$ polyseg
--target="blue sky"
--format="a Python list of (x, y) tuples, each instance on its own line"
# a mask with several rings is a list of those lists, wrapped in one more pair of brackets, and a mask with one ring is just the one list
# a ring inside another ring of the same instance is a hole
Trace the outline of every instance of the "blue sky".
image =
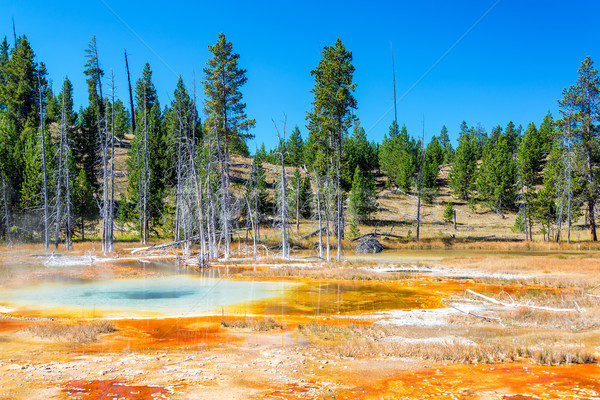
[[(599, 63), (600, 44), (597, 27), (600, 3), (592, 0), (575, 2), (496, 0), (464, 1), (328, 1), (276, 2), (258, 1), (188, 2), (92, 0), (88, 1), (31, 1), (3, 0), (0, 6), (0, 35), (6, 35), (12, 42), (12, 20), (14, 16), (18, 36), (26, 33), (39, 60), (46, 62), (55, 89), (66, 75), (75, 84), (75, 104), (86, 104), (87, 96), (83, 71), (84, 51), (92, 36), (96, 34), (101, 65), (108, 76), (113, 69), (119, 98), (128, 99), (123, 52), (127, 48), (133, 80), (138, 78), (146, 61), (150, 63), (162, 106), (170, 100), (179, 75), (192, 88), (195, 73), (198, 95), (202, 100), (202, 69), (210, 55), (206, 46), (215, 43), (218, 32), (224, 32), (240, 56), (240, 65), (247, 69), (248, 82), (243, 91), (249, 116), (256, 119), (256, 144), (275, 145), (275, 133), (271, 118), (281, 125), (286, 113), (288, 132), (297, 124), (306, 139), (305, 116), (311, 105), (313, 80), (309, 72), (318, 65), (321, 49), (340, 37), (347, 48), (353, 52), (358, 106), (356, 113), (370, 140), (381, 141), (393, 119), (393, 98), (390, 42), (394, 47), (399, 124), (405, 123), (411, 136), (420, 136), (424, 116), (426, 142), (446, 124), (452, 139), (456, 139), (460, 124), (464, 119), (470, 126), (480, 123), (490, 132), (492, 127), (512, 120), (517, 124), (540, 123), (548, 110), (557, 115), (557, 103), (563, 88), (575, 82), (579, 65), (588, 54)], [(410, 92), (403, 96), (455, 43), (456, 45)], [(468, 35), (456, 43), (472, 27)], [(487, 12), (485, 18), (473, 26)]]

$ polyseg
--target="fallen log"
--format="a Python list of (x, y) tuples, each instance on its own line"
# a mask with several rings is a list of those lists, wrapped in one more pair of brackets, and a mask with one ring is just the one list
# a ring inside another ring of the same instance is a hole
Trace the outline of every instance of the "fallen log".
[(402, 239), (402, 236), (396, 235), (394, 235), (390, 233), (379, 233), (373, 232), (375, 233), (370, 233), (362, 235), (356, 238), (352, 239), (352, 241), (357, 241), (366, 237), (376, 237), (374, 236), (383, 237), (388, 237)]
[(524, 308), (541, 310), (545, 311), (560, 312), (581, 312), (582, 310), (578, 307), (577, 309), (571, 308), (555, 308), (539, 306), (532, 305), (520, 303), (512, 303), (512, 304), (501, 302), (493, 298), (480, 294), (469, 289), (465, 289), (466, 292), (482, 299), (491, 303), (509, 308)]
[(197, 240), (201, 237), (199, 236), (195, 236), (186, 240), (182, 240), (170, 242), (162, 244), (145, 247), (137, 248), (133, 249), (131, 253), (134, 254), (141, 251), (153, 250), (170, 247), (185, 243), (185, 242), (190, 241)]
[(326, 230), (327, 232), (327, 227), (324, 227), (322, 228), (305, 235), (299, 238), (302, 240), (302, 239), (306, 239), (313, 236), (317, 234), (321, 231), (325, 232)]
[(495, 322), (499, 322), (501, 325), (501, 319), (496, 317), (483, 316), (483, 315), (476, 314), (470, 311), (465, 311), (458, 308), (450, 304), (443, 302), (443, 304), (460, 312), (468, 315), (486, 320), (490, 322), (495, 321)]

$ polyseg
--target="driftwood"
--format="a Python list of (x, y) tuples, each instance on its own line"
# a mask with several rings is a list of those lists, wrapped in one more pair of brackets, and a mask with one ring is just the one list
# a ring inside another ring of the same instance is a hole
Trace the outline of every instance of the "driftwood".
[(357, 241), (367, 237), (388, 237), (402, 239), (402, 236), (396, 235), (394, 235), (390, 233), (382, 233), (372, 232), (374, 233), (370, 233), (362, 235), (356, 238), (352, 239), (352, 241)]
[(443, 302), (443, 304), (460, 312), (471, 316), (483, 319), (490, 322), (493, 321), (501, 323), (501, 322), (500, 318), (494, 317), (485, 316), (473, 313), (474, 312), (466, 311), (462, 310), (450, 304)]
[(480, 294), (469, 289), (466, 289), (466, 292), (480, 298), (493, 304), (494, 304), (509, 308), (524, 308), (541, 310), (545, 311), (560, 312), (580, 312), (582, 311), (576, 303), (577, 308), (553, 308), (549, 307), (537, 306), (526, 304), (513, 302), (512, 304), (501, 302), (493, 298)]
[(300, 236), (301, 241), (302, 239), (306, 239), (313, 236), (317, 234), (321, 231), (323, 231), (323, 232), (327, 230), (327, 227), (322, 227), (324, 228), (318, 229), (312, 232), (301, 237)]
[(198, 240), (201, 236), (195, 236), (188, 239), (184, 240), (175, 241), (162, 244), (145, 247), (137, 248), (132, 249), (131, 253), (134, 254), (141, 251), (153, 250), (170, 247), (178, 245), (184, 243), (188, 241)]

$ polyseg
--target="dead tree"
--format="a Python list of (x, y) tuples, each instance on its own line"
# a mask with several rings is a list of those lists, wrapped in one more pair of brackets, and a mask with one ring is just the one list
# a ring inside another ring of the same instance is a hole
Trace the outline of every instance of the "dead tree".
[(38, 80), (39, 110), (41, 141), (42, 167), (43, 181), (43, 209), (44, 215), (43, 226), (44, 232), (43, 234), (44, 248), (49, 248), (49, 215), (48, 192), (48, 182), (46, 158), (46, 149), (44, 123), (44, 108), (43, 97), (40, 74), (38, 73)]
[[(64, 84), (62, 95), (61, 120), (58, 153), (58, 165), (56, 189), (55, 212), (55, 248), (57, 248), (60, 240), (60, 231), (63, 220), (62, 208), (63, 204), (68, 208), (70, 193), (65, 193), (65, 197), (63, 200), (63, 187), (67, 188), (69, 184), (68, 168), (69, 170), (67, 143), (66, 144), (67, 126), (65, 106), (66, 86)], [(68, 231), (66, 242), (68, 247), (69, 238), (68, 237)], [(69, 214), (69, 209), (67, 209), (67, 219)]]
[(108, 225), (108, 235), (109, 241), (108, 248), (109, 252), (113, 250), (114, 234), (114, 223), (115, 195), (114, 191), (115, 177), (115, 112), (114, 108), (115, 100), (115, 94), (114, 75), (111, 69), (111, 136), (110, 140), (111, 146), (111, 155), (110, 178), (110, 187), (109, 210), (108, 214), (109, 218)]
[(194, 80), (193, 99), (192, 103), (191, 118), (192, 129), (191, 127), (190, 156), (190, 160), (192, 169), (194, 185), (195, 189), (197, 217), (201, 248), (201, 254), (204, 259), (206, 256), (206, 251), (204, 221), (202, 186), (202, 180), (199, 174), (197, 158), (198, 156), (196, 138), (196, 121), (197, 117), (196, 112), (196, 92), (195, 77)]
[[(148, 198), (148, 184), (149, 180), (148, 161), (148, 151), (147, 147), (148, 135), (147, 111), (146, 88), (144, 88), (144, 109), (143, 122), (142, 143), (141, 143), (143, 150), (143, 171), (141, 165), (138, 163), (138, 174), (140, 178), (138, 192), (139, 190), (140, 210), (140, 238), (142, 243), (147, 243), (148, 237), (147, 229), (148, 227), (148, 212), (147, 208)], [(140, 144), (138, 140), (138, 161), (139, 163), (139, 148)]]
[(418, 188), (417, 211), (417, 216), (416, 239), (417, 243), (420, 238), (420, 223), (421, 217), (420, 219), (421, 203), (421, 193), (422, 173), (424, 161), (425, 160), (423, 148), (424, 136), (424, 117), (423, 120), (423, 129), (421, 142), (420, 155), (419, 175), (418, 178)]
[(323, 230), (322, 221), (321, 198), (321, 181), (317, 173), (316, 168), (313, 167), (313, 173), (315, 180), (317, 191), (316, 195), (317, 203), (318, 224), (319, 228), (318, 227), (319, 241), (319, 256), (322, 260), (323, 256)]
[(272, 119), (274, 125), (279, 139), (281, 164), (281, 180), (280, 211), (282, 230), (282, 251), (284, 260), (289, 258), (289, 247), (287, 235), (287, 211), (286, 188), (285, 159), (285, 143), (286, 123), (287, 117), (284, 113), (283, 133), (281, 135), (274, 120)]
[(12, 246), (12, 241), (10, 227), (10, 217), (6, 191), (6, 177), (1, 163), (0, 165), (0, 176), (2, 189), (3, 211), (3, 219), (5, 226), (7, 238), (8, 246)]

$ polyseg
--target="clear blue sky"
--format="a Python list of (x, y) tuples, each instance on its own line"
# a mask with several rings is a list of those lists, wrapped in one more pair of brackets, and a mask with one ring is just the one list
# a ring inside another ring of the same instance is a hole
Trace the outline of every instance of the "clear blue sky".
[[(127, 48), (133, 80), (138, 78), (146, 61), (150, 62), (162, 106), (170, 100), (179, 75), (192, 87), (195, 72), (200, 99), (202, 70), (210, 55), (206, 47), (214, 43), (219, 32), (223, 31), (241, 57), (240, 65), (247, 69), (248, 82), (243, 91), (249, 116), (256, 119), (255, 142), (273, 146), (276, 139), (271, 117), (280, 124), (287, 113), (288, 133), (296, 124), (307, 137), (305, 116), (311, 106), (313, 81), (310, 72), (318, 63), (322, 46), (333, 44), (338, 36), (354, 55), (357, 113), (371, 140), (381, 141), (393, 118), (393, 98), (390, 41), (394, 47), (399, 124), (405, 123), (411, 136), (420, 136), (424, 115), (426, 142), (446, 124), (453, 140), (463, 119), (471, 126), (480, 123), (490, 132), (493, 126), (513, 120), (517, 124), (540, 123), (548, 109), (557, 116), (557, 103), (563, 88), (574, 83), (580, 63), (588, 55), (600, 63), (600, 43), (596, 20), (600, 14), (600, 2), (592, 0), (575, 2), (555, 1), (480, 0), (476, 1), (338, 1), (268, 2), (264, 1), (188, 2), (92, 0), (43, 1), (3, 0), (0, 5), (0, 35), (6, 35), (12, 43), (12, 16), (16, 25), (17, 35), (26, 34), (40, 60), (46, 63), (56, 89), (67, 74), (75, 85), (75, 104), (86, 104), (87, 96), (83, 71), (84, 51), (92, 36), (96, 34), (101, 64), (108, 76), (113, 68), (119, 98), (127, 100), (127, 92), (123, 50)], [(470, 32), (406, 95), (402, 97), (471, 27)], [(480, 23), (473, 25), (489, 11)]]

